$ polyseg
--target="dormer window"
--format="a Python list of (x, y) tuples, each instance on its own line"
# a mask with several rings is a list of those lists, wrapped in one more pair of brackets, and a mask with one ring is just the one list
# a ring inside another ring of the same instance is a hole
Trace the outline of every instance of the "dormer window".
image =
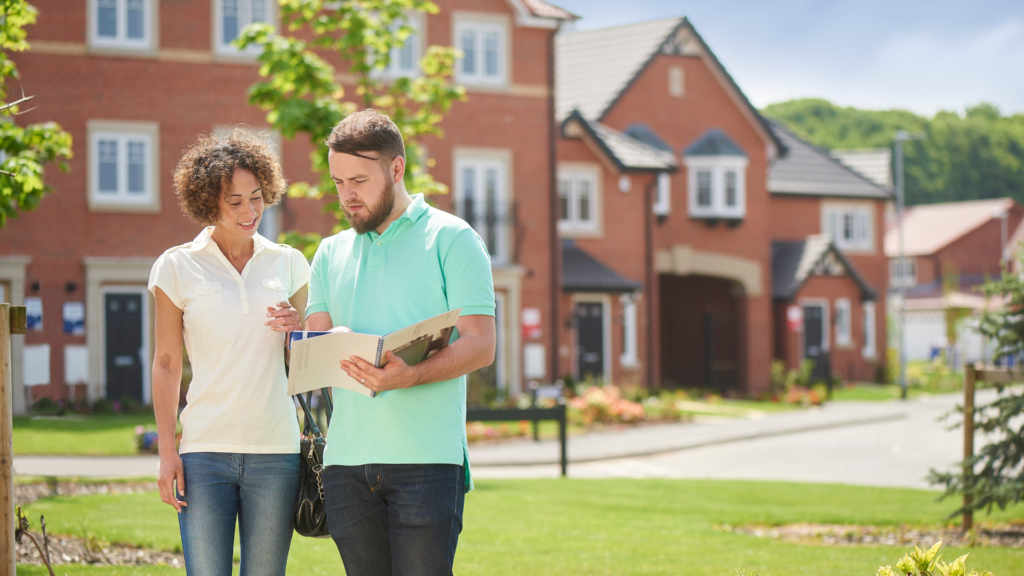
[(746, 154), (720, 130), (710, 130), (683, 152), (684, 159), (688, 174), (687, 180), (689, 212), (690, 218), (739, 220), (745, 217), (745, 171), (748, 161)]

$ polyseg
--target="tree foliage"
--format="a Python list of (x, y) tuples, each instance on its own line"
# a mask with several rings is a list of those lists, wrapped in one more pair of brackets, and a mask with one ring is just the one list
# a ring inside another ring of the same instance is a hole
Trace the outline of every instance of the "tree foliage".
[(35, 23), (37, 11), (24, 0), (0, 0), (0, 103), (0, 167), (0, 229), (5, 226), (8, 218), (16, 217), (19, 210), (31, 210), (37, 207), (43, 195), (51, 190), (43, 181), (43, 168), (46, 163), (60, 159), (61, 170), (67, 170), (67, 164), (62, 160), (72, 157), (72, 141), (70, 135), (53, 122), (18, 126), (13, 120), (33, 98), (20, 91), (20, 95), (13, 95), (12, 81), (19, 80), (18, 69), (9, 54), (27, 50), (29, 46), (26, 37), (25, 27)]
[[(453, 47), (429, 46), (419, 64), (421, 74), (413, 78), (388, 76), (385, 72), (390, 63), (393, 50), (400, 48), (414, 31), (408, 22), (410, 12), (437, 13), (439, 7), (427, 0), (365, 0), (338, 2), (319, 0), (280, 0), (282, 31), (278, 32), (266, 24), (254, 24), (246, 28), (235, 44), (242, 48), (262, 44), (260, 75), (267, 79), (250, 87), (249, 101), (267, 112), (267, 121), (287, 139), (305, 133), (316, 148), (311, 158), (313, 171), (319, 175), (319, 182), (294, 182), (288, 191), (291, 197), (320, 198), (335, 191), (330, 177), (324, 140), (337, 123), (359, 108), (375, 108), (391, 117), (405, 138), (407, 158), (405, 184), (410, 193), (447, 193), (447, 186), (434, 180), (424, 169), (429, 163), (419, 142), (424, 135), (443, 136), (439, 124), (454, 101), (465, 98), (465, 89), (450, 82), (457, 55)], [(320, 239), (319, 234), (288, 232), (285, 240), (311, 255)], [(337, 200), (326, 205), (338, 220), (334, 232), (348, 227)], [(346, 93), (347, 83), (354, 94)]]
[[(990, 404), (976, 407), (973, 414), (976, 429), (984, 432), (991, 440), (972, 459), (959, 463), (952, 473), (932, 471), (929, 478), (932, 483), (944, 486), (946, 490), (944, 497), (959, 494), (972, 496), (970, 505), (957, 511), (991, 509), (997, 505), (1000, 509), (1024, 501), (1024, 390), (1007, 393), (1005, 387), (999, 386), (1000, 396)], [(1000, 279), (982, 285), (985, 295), (1006, 303), (1000, 310), (984, 312), (980, 325), (982, 334), (996, 343), (1000, 355), (1020, 357), (1024, 350), (1024, 279), (1015, 274), (1003, 274)], [(963, 471), (968, 464), (974, 473), (965, 479)]]
[(850, 107), (840, 107), (822, 99), (802, 99), (773, 104), (763, 110), (765, 115), (778, 119), (796, 134), (816, 145), (832, 149), (844, 148), (891, 147), (896, 130), (925, 134), (926, 139), (904, 143), (906, 203), (913, 204), (1009, 197), (1024, 203), (1024, 114), (1004, 116), (996, 106), (984, 103), (967, 108), (964, 114), (942, 111), (929, 118), (903, 110), (863, 110)]

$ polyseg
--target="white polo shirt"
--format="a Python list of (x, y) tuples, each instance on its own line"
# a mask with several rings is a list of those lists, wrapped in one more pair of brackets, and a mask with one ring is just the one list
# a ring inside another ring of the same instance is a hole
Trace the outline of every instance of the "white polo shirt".
[(273, 243), (258, 234), (254, 235), (254, 255), (239, 275), (210, 236), (214, 227), (207, 227), (192, 242), (166, 250), (150, 270), (149, 291), (158, 286), (183, 313), (184, 342), (192, 367), (192, 378), (187, 394), (188, 404), (180, 416), (183, 432), (179, 452), (299, 453), (299, 430), (293, 400), (288, 396), (284, 360), (284, 333), (272, 331), (267, 325), (267, 307), (286, 300), (309, 282), (310, 268), (303, 255), (292, 247)]

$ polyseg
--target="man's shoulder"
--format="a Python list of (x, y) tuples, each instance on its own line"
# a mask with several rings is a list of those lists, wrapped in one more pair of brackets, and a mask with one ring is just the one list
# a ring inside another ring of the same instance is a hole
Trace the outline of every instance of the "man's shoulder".
[(324, 238), (321, 241), (317, 251), (326, 250), (330, 251), (346, 245), (350, 245), (357, 237), (355, 230), (350, 228)]
[(440, 209), (433, 207), (428, 207), (427, 212), (422, 216), (426, 229), (435, 234), (443, 234), (453, 238), (465, 230), (472, 230), (472, 227), (463, 219), (455, 215)]

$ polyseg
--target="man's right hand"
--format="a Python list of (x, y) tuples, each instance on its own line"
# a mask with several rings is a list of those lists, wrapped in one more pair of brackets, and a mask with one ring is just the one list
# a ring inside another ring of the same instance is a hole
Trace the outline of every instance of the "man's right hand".
[(176, 453), (165, 455), (161, 454), (158, 479), (158, 484), (161, 500), (170, 505), (180, 514), (183, 506), (187, 506), (187, 502), (176, 498), (175, 493), (175, 483), (176, 481), (178, 494), (184, 497), (185, 493), (185, 483), (183, 465), (180, 456)]

